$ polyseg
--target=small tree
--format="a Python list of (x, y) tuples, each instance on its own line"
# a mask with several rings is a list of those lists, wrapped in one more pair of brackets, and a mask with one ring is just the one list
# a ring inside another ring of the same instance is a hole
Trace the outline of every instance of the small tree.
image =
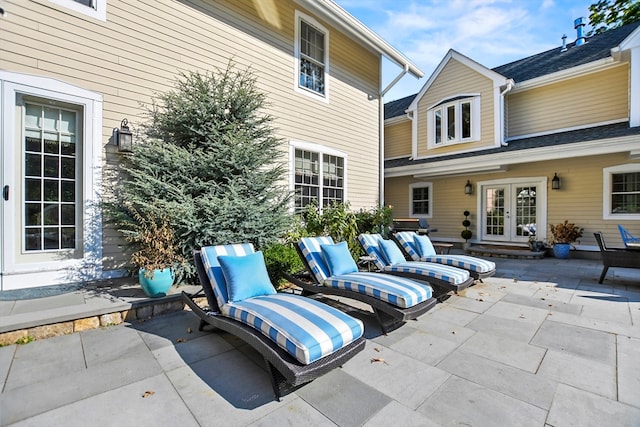
[(284, 183), (285, 166), (272, 123), (272, 118), (263, 112), (267, 99), (256, 87), (256, 79), (251, 70), (236, 70), (232, 63), (225, 69), (204, 74), (195, 72), (181, 74), (174, 88), (157, 96), (149, 110), (150, 122), (146, 125), (143, 141), (135, 146), (133, 152), (122, 165), (123, 178), (115, 192), (116, 202), (110, 205), (120, 229), (126, 231), (136, 228), (136, 220), (118, 207), (131, 206), (144, 217), (166, 218), (178, 241), (182, 255), (191, 259), (191, 251), (204, 245), (251, 242), (258, 248), (277, 239), (288, 229), (290, 218), (288, 207), (290, 193)]
[(640, 1), (636, 0), (600, 0), (588, 6), (590, 13), (589, 18), (590, 24), (593, 28), (588, 35), (599, 34), (609, 29), (620, 27), (620, 26), (640, 20)]

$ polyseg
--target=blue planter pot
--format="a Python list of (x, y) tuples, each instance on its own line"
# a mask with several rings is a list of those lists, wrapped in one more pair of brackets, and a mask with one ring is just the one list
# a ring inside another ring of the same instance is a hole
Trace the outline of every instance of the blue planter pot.
[(153, 298), (166, 296), (173, 284), (175, 276), (173, 270), (168, 268), (161, 270), (154, 270), (153, 277), (145, 277), (146, 269), (139, 269), (139, 283), (141, 284), (142, 288), (146, 295)]
[(570, 244), (562, 243), (557, 243), (553, 245), (553, 252), (555, 257), (561, 259), (568, 259), (571, 247), (571, 245)]

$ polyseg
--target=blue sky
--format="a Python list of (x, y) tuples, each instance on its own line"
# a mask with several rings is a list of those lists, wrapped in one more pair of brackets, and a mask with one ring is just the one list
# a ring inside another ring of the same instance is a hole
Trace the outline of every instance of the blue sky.
[[(394, 0), (335, 0), (338, 4), (382, 37), (411, 60), (424, 71), (425, 77), (419, 80), (407, 75), (386, 94), (385, 102), (404, 97), (418, 92), (447, 52), (451, 48), (490, 68), (505, 64), (561, 45), (563, 33), (567, 35), (567, 43), (574, 41), (577, 35), (572, 22), (579, 17), (589, 18), (588, 6), (596, 0)], [(384, 87), (401, 71), (396, 65), (385, 63), (383, 67)]]

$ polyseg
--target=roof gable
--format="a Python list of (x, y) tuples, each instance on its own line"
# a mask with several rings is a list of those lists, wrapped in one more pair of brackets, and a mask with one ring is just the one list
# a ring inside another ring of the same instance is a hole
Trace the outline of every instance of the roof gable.
[(407, 109), (411, 110), (415, 110), (419, 101), (439, 76), (450, 61), (455, 60), (468, 67), (479, 74), (493, 81), (495, 86), (500, 86), (507, 83), (507, 79), (503, 76), (494, 71), (493, 71), (452, 49), (450, 49), (422, 88), (415, 97)]

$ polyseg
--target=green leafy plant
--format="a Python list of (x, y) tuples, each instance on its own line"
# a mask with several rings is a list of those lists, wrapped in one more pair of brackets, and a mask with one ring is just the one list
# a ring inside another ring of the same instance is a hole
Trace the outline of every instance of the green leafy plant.
[(283, 275), (286, 273), (295, 273), (304, 269), (304, 265), (292, 243), (274, 243), (265, 247), (263, 250), (268, 273), (272, 283), (278, 288), (284, 286), (287, 282)]
[(465, 239), (467, 241), (471, 238), (473, 234), (471, 230), (467, 229), (471, 224), (471, 223), (468, 219), (470, 212), (468, 211), (464, 211), (463, 214), (465, 216), (465, 220), (463, 220), (462, 224), (465, 228), (461, 233), (461, 237)]
[(560, 223), (555, 225), (549, 223), (552, 238), (550, 243), (565, 243), (570, 244), (578, 240), (578, 238), (582, 237), (583, 232), (583, 228), (578, 227), (574, 223), (570, 223), (566, 219), (564, 223)]

